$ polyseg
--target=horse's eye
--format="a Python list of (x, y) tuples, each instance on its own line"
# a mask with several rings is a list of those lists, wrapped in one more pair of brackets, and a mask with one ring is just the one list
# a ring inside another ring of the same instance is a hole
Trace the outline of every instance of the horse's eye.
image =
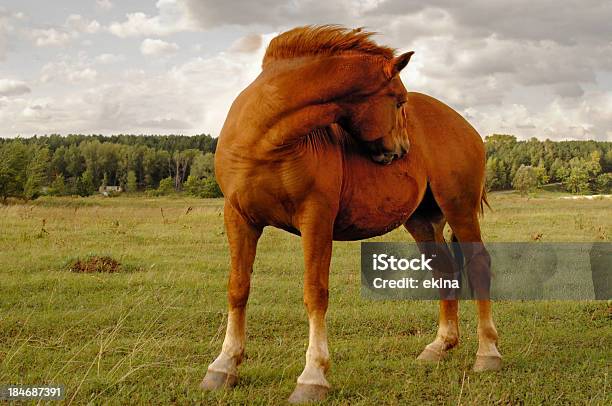
[(397, 108), (401, 108), (406, 102), (407, 101), (399, 101), (401, 102), (397, 102), (396, 106)]

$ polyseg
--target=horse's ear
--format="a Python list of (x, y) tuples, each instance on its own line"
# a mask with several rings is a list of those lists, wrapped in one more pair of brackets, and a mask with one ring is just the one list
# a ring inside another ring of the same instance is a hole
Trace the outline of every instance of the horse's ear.
[(389, 73), (391, 78), (397, 75), (401, 70), (405, 68), (415, 51), (410, 51), (393, 58), (389, 64)]

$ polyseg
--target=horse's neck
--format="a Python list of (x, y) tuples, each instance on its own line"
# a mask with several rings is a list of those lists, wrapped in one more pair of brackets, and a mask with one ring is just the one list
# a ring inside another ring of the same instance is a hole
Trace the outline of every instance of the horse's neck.
[(348, 55), (307, 57), (278, 61), (268, 65), (252, 85), (251, 91), (247, 93), (242, 116), (250, 119), (250, 125), (257, 127), (258, 134), (264, 134), (271, 145), (285, 145), (301, 138), (314, 129), (328, 126), (338, 121), (345, 112), (337, 102), (351, 95), (366, 94), (373, 91), (384, 82), (380, 60), (362, 55), (352, 54)]
[(268, 64), (259, 78), (272, 89), (274, 94), (281, 104), (280, 108), (286, 111), (291, 111), (304, 106), (323, 103), (358, 93), (367, 93), (371, 87), (382, 84), (382, 60), (376, 57), (357, 54), (348, 54), (344, 55), (322, 56), (311, 56), (285, 60), (281, 60)]

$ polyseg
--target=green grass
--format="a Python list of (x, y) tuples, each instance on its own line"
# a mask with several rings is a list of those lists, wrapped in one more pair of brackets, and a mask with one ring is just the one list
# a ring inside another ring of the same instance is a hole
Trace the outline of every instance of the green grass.
[[(240, 383), (232, 392), (202, 393), (197, 386), (221, 347), (226, 319), (226, 282), (228, 255), (222, 220), (222, 200), (171, 198), (45, 198), (29, 204), (0, 206), (0, 383), (27, 384), (60, 383), (67, 387), (66, 402), (102, 404), (154, 403), (282, 404), (291, 392), (302, 369), (307, 342), (307, 321), (301, 298), (303, 266), (299, 238), (268, 228), (260, 241), (249, 304), (247, 358), (241, 367)], [(328, 402), (332, 404), (610, 404), (612, 400), (608, 376), (612, 357), (612, 307), (606, 302), (498, 302), (494, 307), (504, 365), (502, 372), (478, 375), (470, 371), (477, 348), (475, 309), (471, 302), (461, 305), (461, 344), (444, 362), (431, 368), (416, 364), (415, 357), (436, 334), (437, 304), (433, 302), (399, 301), (366, 301), (360, 297), (359, 242), (334, 244), (328, 324), (332, 367), (327, 376), (333, 387)], [(558, 194), (545, 193), (529, 200), (507, 193), (490, 195), (493, 211), (487, 211), (482, 224), (485, 241), (529, 241), (538, 233), (544, 241), (611, 241), (612, 209), (611, 200), (575, 201), (558, 199)], [(114, 274), (77, 274), (65, 271), (68, 260), (93, 254), (109, 255), (142, 271)], [(400, 228), (377, 241), (411, 241), (408, 233)]]

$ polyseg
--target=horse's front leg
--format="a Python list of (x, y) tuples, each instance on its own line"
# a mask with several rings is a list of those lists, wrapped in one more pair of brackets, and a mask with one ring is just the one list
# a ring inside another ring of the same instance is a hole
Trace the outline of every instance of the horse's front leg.
[(306, 364), (304, 370), (297, 380), (297, 386), (288, 400), (292, 403), (301, 403), (325, 399), (330, 386), (325, 377), (326, 372), (329, 367), (329, 357), (325, 319), (328, 302), (328, 292), (329, 270), (332, 249), (333, 227), (333, 214), (315, 210), (303, 216), (300, 222), (300, 229), (305, 261), (304, 290), (304, 302), (307, 310), (309, 322), (309, 343), (306, 355)]
[(221, 352), (217, 358), (209, 366), (206, 374), (200, 386), (204, 389), (211, 390), (234, 386), (237, 381), (237, 367), (241, 363), (244, 353), (246, 333), (246, 307), (249, 294), (251, 274), (256, 252), (257, 242), (261, 234), (261, 229), (250, 224), (226, 202), (224, 213), (225, 225), (230, 248), (231, 266), (228, 288), (228, 297), (229, 307), (226, 333)]

